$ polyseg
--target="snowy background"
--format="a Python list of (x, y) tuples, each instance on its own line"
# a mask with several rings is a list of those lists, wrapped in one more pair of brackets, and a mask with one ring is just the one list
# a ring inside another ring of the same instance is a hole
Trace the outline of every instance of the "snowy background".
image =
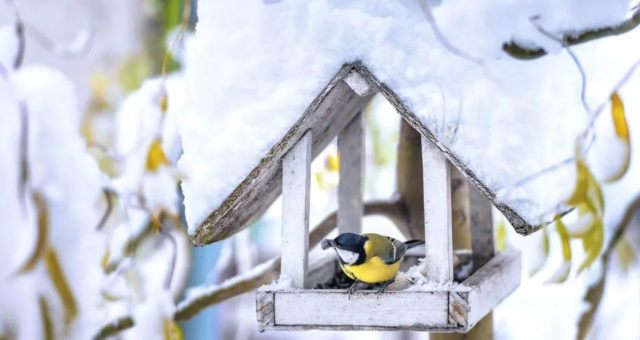
[[(91, 338), (112, 321), (131, 316), (136, 325), (114, 336), (126, 339), (167, 339), (167, 329), (181, 328), (186, 339), (428, 339), (427, 333), (331, 332), (257, 333), (254, 293), (247, 293), (205, 310), (189, 321), (174, 323), (171, 316), (189, 288), (208, 286), (243, 273), (280, 253), (280, 204), (278, 200), (255, 225), (231, 238), (196, 250), (187, 238), (251, 170), (288, 129), (343, 63), (361, 60), (379, 80), (387, 84), (458, 157), (531, 224), (547, 221), (574, 190), (576, 173), (572, 163), (518, 186), (517, 181), (574, 155), (574, 142), (592, 118), (581, 102), (581, 76), (566, 49), (536, 29), (530, 18), (538, 15), (537, 25), (550, 32), (569, 32), (620, 23), (637, 10), (638, 1), (544, 0), (477, 2), (450, 0), (428, 2), (439, 29), (449, 42), (470, 57), (461, 57), (443, 46), (416, 0), (210, 1), (193, 2), (185, 37), (172, 51), (167, 78), (160, 76), (165, 49), (179, 36), (183, 0), (51, 0), (0, 0), (0, 204), (2, 215), (0, 246), (0, 339)], [(580, 316), (591, 307), (583, 298), (604, 270), (599, 259), (580, 275), (576, 272), (585, 257), (580, 240), (572, 239), (571, 273), (566, 283), (546, 283), (563, 266), (562, 247), (555, 225), (527, 237), (520, 236), (495, 212), (498, 243), (523, 251), (522, 286), (494, 311), (495, 339), (576, 339)], [(596, 139), (586, 157), (597, 180), (606, 179), (619, 168), (625, 152), (611, 122), (609, 97), (618, 82), (640, 58), (640, 28), (631, 32), (571, 47), (586, 74), (585, 103), (593, 110), (604, 102), (603, 112), (595, 122)], [(606, 269), (606, 286), (588, 339), (640, 339), (640, 216), (634, 216)], [(365, 199), (388, 198), (394, 194), (399, 117), (383, 98), (377, 95), (367, 107)], [(618, 91), (623, 102), (631, 140), (629, 170), (618, 182), (604, 185), (604, 244), (608, 243), (632, 200), (640, 195), (640, 148), (635, 136), (640, 136), (640, 74), (634, 74)], [(312, 163), (311, 226), (336, 209), (337, 153), (334, 141)], [(545, 48), (550, 54), (535, 60), (515, 60), (503, 52), (502, 44), (509, 41)], [(363, 229), (403, 238), (390, 222), (379, 217), (366, 217)], [(13, 67), (21, 43), (14, 27), (18, 15), (26, 30), (24, 59), (20, 67)], [(574, 227), (576, 216), (566, 216), (569, 229)]]

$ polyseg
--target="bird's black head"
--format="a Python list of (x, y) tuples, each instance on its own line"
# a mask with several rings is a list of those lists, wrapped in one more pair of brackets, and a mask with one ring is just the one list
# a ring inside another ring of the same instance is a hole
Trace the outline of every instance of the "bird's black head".
[(369, 237), (353, 233), (344, 233), (332, 240), (325, 239), (321, 243), (322, 250), (330, 247), (334, 248), (342, 262), (353, 264), (359, 264), (364, 263), (366, 256), (364, 246)]

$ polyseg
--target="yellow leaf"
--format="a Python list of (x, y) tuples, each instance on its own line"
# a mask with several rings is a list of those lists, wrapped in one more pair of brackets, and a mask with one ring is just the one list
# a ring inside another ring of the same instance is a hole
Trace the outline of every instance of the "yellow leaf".
[(506, 250), (507, 238), (507, 232), (504, 219), (503, 220), (502, 218), (497, 227), (496, 236), (497, 242), (496, 240), (497, 246), (497, 248), (499, 252), (504, 250), (505, 248)]
[(65, 275), (62, 267), (59, 261), (55, 249), (51, 247), (46, 247), (44, 258), (46, 266), (49, 276), (64, 307), (64, 320), (67, 325), (71, 323), (76, 318), (78, 311), (77, 304), (72, 292), (71, 288)]
[(556, 227), (561, 240), (563, 253), (563, 258), (566, 262), (571, 260), (571, 250), (570, 245), (569, 234), (566, 227), (558, 215), (556, 218)]
[(617, 93), (615, 93), (611, 96), (612, 114), (612, 118), (616, 134), (624, 143), (625, 147), (625, 153), (623, 162), (619, 170), (610, 177), (605, 180), (605, 182), (614, 182), (620, 179), (627, 171), (629, 167), (630, 161), (631, 146), (630, 145), (628, 127), (625, 115), (623, 103)]
[(164, 94), (161, 99), (160, 106), (162, 112), (165, 113), (167, 112), (168, 106), (168, 96), (165, 94)]
[(33, 195), (34, 204), (35, 204), (38, 217), (37, 226), (38, 230), (36, 243), (33, 250), (25, 263), (18, 270), (19, 273), (25, 273), (30, 272), (34, 268), (38, 261), (42, 256), (46, 247), (48, 237), (49, 221), (48, 209), (47, 204), (43, 196), (39, 192), (34, 192)]
[(148, 151), (146, 162), (146, 167), (147, 171), (154, 172), (158, 170), (161, 166), (165, 165), (169, 165), (169, 162), (162, 148), (162, 142), (161, 138), (156, 138), (151, 145)]
[(101, 268), (104, 270), (106, 270), (108, 266), (110, 257), (110, 253), (108, 249), (103, 255), (100, 262)]
[(548, 258), (549, 252), (549, 238), (547, 228), (546, 230), (547, 225), (546, 223), (542, 223), (541, 227), (543, 235), (542, 245), (543, 247), (543, 259), (541, 263), (530, 270), (529, 273), (530, 276), (534, 276), (545, 264)]
[(593, 226), (591, 227), (589, 232), (582, 237), (583, 247), (585, 251), (587, 256), (585, 260), (578, 269), (578, 273), (580, 273), (594, 262), (599, 256), (603, 246), (604, 240), (604, 232), (603, 228), (602, 219), (599, 217), (594, 216), (593, 222)]
[(576, 206), (582, 202), (586, 200), (588, 188), (589, 177), (591, 174), (582, 157), (576, 157), (576, 168), (577, 176), (576, 185), (574, 191), (571, 196), (567, 201), (567, 204), (571, 206)]
[(165, 319), (163, 323), (163, 339), (166, 340), (182, 340), (184, 339), (182, 330), (181, 329), (179, 325), (174, 321), (169, 319)]
[(563, 255), (563, 262), (561, 265), (547, 282), (554, 283), (560, 283), (565, 282), (569, 275), (571, 268), (571, 258), (570, 237), (566, 227), (559, 216), (556, 216), (556, 228), (561, 240)]
[(628, 141), (629, 139), (628, 128), (625, 116), (623, 104), (618, 94), (614, 93), (611, 97), (612, 111), (612, 117), (616, 133), (622, 140)]
[(618, 260), (622, 268), (626, 273), (631, 266), (631, 265), (637, 261), (637, 256), (632, 244), (631, 244), (627, 238), (622, 238), (619, 242), (616, 248), (616, 252)]
[(54, 330), (51, 318), (51, 313), (48, 304), (46, 300), (43, 296), (39, 296), (38, 300), (40, 309), (40, 313), (42, 320), (44, 337), (42, 338), (46, 340), (51, 340), (55, 339)]
[(327, 169), (331, 171), (339, 171), (339, 154), (337, 153), (332, 153), (328, 155), (326, 165)]

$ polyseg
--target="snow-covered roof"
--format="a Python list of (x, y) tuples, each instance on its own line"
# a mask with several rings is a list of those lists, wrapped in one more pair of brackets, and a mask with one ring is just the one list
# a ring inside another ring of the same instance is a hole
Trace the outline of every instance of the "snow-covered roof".
[[(348, 71), (343, 65), (355, 65), (371, 79), (412, 125), (438, 145), (448, 157), (500, 209), (520, 233), (530, 233), (536, 225), (553, 217), (575, 186), (575, 168), (570, 164), (522, 185), (513, 185), (523, 178), (573, 156), (576, 136), (583, 132), (590, 118), (581, 104), (581, 78), (574, 63), (557, 42), (544, 35), (530, 22), (533, 17), (549, 32), (607, 26), (627, 19), (634, 1), (526, 1), (514, 5), (510, 0), (486, 3), (446, 0), (432, 10), (440, 30), (451, 43), (482, 63), (459, 57), (441, 44), (416, 1), (342, 1), (312, 0), (303, 2), (286, 1), (258, 3), (247, 1), (201, 3), (198, 10), (199, 24), (186, 52), (186, 79), (189, 104), (180, 125), (184, 153), (178, 165), (187, 175), (182, 185), (189, 231), (195, 244), (204, 244), (229, 236), (257, 217), (279, 194), (279, 176), (268, 175), (277, 172), (280, 158), (300, 131), (305, 118), (323, 105), (331, 91), (345, 86), (341, 81)], [(613, 88), (640, 54), (637, 31), (573, 47), (587, 72), (586, 100), (592, 108), (607, 100)], [(503, 44), (516, 41), (525, 46), (541, 46), (550, 54), (530, 62), (512, 59), (503, 50)], [(367, 100), (350, 92), (342, 101), (341, 115), (358, 109)], [(609, 128), (601, 118), (597, 125), (599, 137)], [(610, 156), (620, 150), (606, 143)], [(611, 169), (592, 169), (599, 175)], [(629, 196), (638, 191), (635, 185), (629, 189)], [(597, 145), (588, 157), (596, 155)]]

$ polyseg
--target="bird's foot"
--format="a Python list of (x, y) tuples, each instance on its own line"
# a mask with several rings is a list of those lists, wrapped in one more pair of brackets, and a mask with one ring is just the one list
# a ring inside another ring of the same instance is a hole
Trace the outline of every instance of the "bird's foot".
[(376, 295), (378, 299), (380, 295), (385, 292), (386, 289), (391, 282), (393, 282), (393, 280), (389, 280), (381, 284), (381, 287), (377, 290)]
[(356, 291), (357, 291), (358, 285), (359, 285), (359, 281), (354, 281), (349, 288), (348, 287), (346, 291), (348, 294), (348, 299), (350, 300), (351, 295)]

